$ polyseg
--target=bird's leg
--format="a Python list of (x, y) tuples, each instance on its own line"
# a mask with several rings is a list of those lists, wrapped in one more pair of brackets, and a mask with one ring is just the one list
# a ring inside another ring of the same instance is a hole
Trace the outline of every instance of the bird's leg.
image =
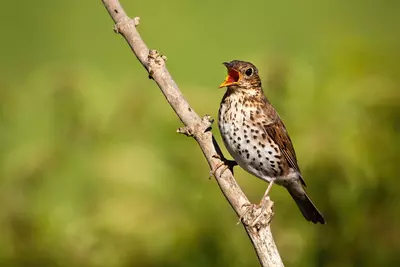
[(227, 170), (229, 168), (232, 173), (233, 173), (233, 167), (237, 165), (236, 161), (226, 159), (226, 158), (218, 154), (216, 154), (211, 157), (219, 159), (223, 162), (219, 162), (210, 172), (210, 177), (214, 175), (215, 177), (216, 175), (217, 170), (223, 166), (223, 168), (220, 172), (220, 174), (221, 174)]
[(260, 205), (265, 205), (265, 203), (263, 203), (268, 196), (273, 184), (274, 184), (274, 183), (273, 179), (269, 184), (264, 194), (262, 199), (261, 200)]
[(255, 226), (260, 220), (266, 211), (267, 206), (268, 202), (267, 203), (267, 198), (269, 198), (269, 193), (274, 183), (273, 179), (269, 184), (258, 206), (259, 207), (261, 208), (261, 212), (254, 220), (251, 224), (251, 226)]

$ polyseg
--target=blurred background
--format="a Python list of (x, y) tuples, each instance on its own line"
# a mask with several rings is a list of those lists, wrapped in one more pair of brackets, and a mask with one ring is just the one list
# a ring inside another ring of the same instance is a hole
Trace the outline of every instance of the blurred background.
[[(174, 132), (181, 124), (156, 86), (133, 55), (122, 37), (113, 33), (113, 24), (101, 1), (25, 1), (2, 2), (0, 58), (0, 266), (154, 267), (159, 266), (258, 266), (257, 258), (242, 226), (236, 226), (237, 218), (221, 193), (214, 179), (208, 180), (209, 169), (195, 141)], [(327, 219), (327, 225), (313, 225), (304, 220), (296, 205), (284, 189), (275, 186), (271, 194), (275, 204), (275, 215), (272, 225), (274, 237), (286, 266), (400, 266), (400, 180), (398, 168), (400, 161), (400, 2), (395, 0), (376, 1), (312, 0), (263, 1), (163, 1), (121, 1), (128, 15), (141, 17), (140, 32), (149, 47), (158, 49), (168, 57), (167, 67), (196, 112), (216, 117), (224, 89), (217, 89), (227, 73), (221, 62), (239, 59), (253, 62), (260, 69), (264, 90), (281, 115), (291, 135), (310, 195)], [(253, 202), (258, 203), (268, 185), (236, 167), (236, 177), (242, 188)], [(216, 123), (213, 131), (222, 146)]]

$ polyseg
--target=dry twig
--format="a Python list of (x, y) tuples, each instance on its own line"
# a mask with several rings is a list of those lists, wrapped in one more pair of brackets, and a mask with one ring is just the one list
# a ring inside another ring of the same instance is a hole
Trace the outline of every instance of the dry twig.
[[(150, 77), (155, 81), (166, 98), (168, 102), (185, 126), (177, 130), (178, 132), (194, 138), (198, 143), (211, 169), (215, 170), (217, 166), (222, 165), (223, 155), (210, 130), (212, 122), (210, 116), (205, 116), (202, 118), (192, 109), (184, 97), (165, 66), (165, 62), (166, 58), (154, 50), (149, 50), (139, 34), (136, 27), (139, 23), (139, 18), (130, 19), (121, 6), (118, 0), (102, 0), (104, 5), (115, 23), (114, 30), (125, 38), (135, 55), (148, 72)], [(263, 211), (257, 206), (251, 204), (235, 180), (231, 171), (227, 169), (223, 172), (221, 167), (214, 174), (217, 182), (223, 194), (243, 223), (245, 229), (252, 242), (261, 265), (265, 267), (272, 267), (283, 266), (281, 259), (273, 238), (270, 227), (270, 222), (273, 216), (273, 203), (268, 197), (263, 199), (263, 203), (267, 203), (267, 208)], [(254, 225), (249, 222), (258, 222)]]

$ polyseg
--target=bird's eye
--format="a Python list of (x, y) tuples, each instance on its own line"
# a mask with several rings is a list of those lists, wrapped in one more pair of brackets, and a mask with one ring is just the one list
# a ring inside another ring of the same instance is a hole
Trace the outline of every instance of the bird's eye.
[(247, 76), (251, 76), (253, 73), (253, 69), (252, 68), (248, 68), (245, 72), (245, 73)]

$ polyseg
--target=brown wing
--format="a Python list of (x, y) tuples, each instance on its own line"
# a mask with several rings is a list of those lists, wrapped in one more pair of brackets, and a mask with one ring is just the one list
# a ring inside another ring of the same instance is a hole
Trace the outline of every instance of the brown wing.
[(264, 125), (264, 129), (268, 135), (278, 146), (281, 152), (284, 156), (290, 167), (299, 172), (300, 174), (300, 169), (297, 163), (296, 155), (290, 138), (284, 125), (278, 116), (276, 116), (276, 120), (266, 125)]
[(257, 119), (262, 119), (262, 124), (263, 128), (267, 134), (278, 146), (281, 152), (291, 168), (295, 170), (300, 173), (300, 169), (297, 163), (296, 155), (290, 138), (284, 125), (276, 111), (266, 98), (264, 96), (261, 100), (263, 103), (261, 107), (262, 111)]

